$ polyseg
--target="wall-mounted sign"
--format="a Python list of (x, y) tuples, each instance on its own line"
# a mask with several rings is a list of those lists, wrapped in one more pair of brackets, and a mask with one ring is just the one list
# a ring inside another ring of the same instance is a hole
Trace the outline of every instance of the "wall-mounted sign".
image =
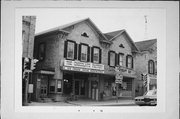
[(62, 68), (63, 70), (76, 71), (84, 72), (97, 73), (101, 73), (101, 74), (105, 72), (103, 70), (89, 69), (85, 68), (71, 67), (67, 66), (63, 66)]
[(102, 64), (98, 64), (86, 62), (75, 61), (69, 60), (64, 60), (64, 66), (68, 66), (82, 68), (93, 69), (100, 70), (104, 70), (104, 65)]
[(115, 77), (117, 79), (123, 79), (123, 75), (121, 73), (117, 73)]
[(33, 93), (33, 84), (29, 84), (28, 93)]

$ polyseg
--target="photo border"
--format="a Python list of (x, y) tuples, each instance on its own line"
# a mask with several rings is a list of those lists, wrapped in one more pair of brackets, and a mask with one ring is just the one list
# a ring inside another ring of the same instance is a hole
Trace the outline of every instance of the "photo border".
[[(12, 57), (6, 55), (3, 51), (1, 55), (6, 57), (2, 58), (2, 67), (5, 67), (4, 63), (8, 62), (3, 59), (7, 58), (12, 62), (8, 65), (14, 64), (14, 69), (13, 67), (10, 69), (11, 73), (7, 72), (3, 69), (2, 73), (6, 73), (6, 75), (1, 77), (3, 78), (10, 79), (6, 81), (8, 82), (2, 81), (2, 89), (3, 87), (2, 96), (2, 113), (6, 114), (8, 113), (3, 111), (6, 110), (13, 112), (13, 115), (18, 115), (17, 117), (24, 117), (23, 115), (19, 116), (19, 114), (24, 114), (31, 113), (39, 115), (39, 112), (46, 113), (45, 115), (52, 116), (53, 113), (59, 113), (62, 114), (71, 113), (76, 115), (83, 114), (92, 114), (90, 113), (97, 114), (106, 114), (110, 113), (110, 115), (114, 114), (115, 117), (122, 116), (126, 118), (129, 118), (128, 112), (132, 114), (132, 116), (135, 115), (138, 117), (143, 118), (144, 115), (152, 117), (157, 116), (162, 116), (166, 115), (169, 107), (169, 101), (167, 100), (169, 92), (173, 92), (168, 90), (172, 87), (168, 86), (172, 86), (178, 89), (177, 76), (173, 74), (178, 73), (179, 75), (178, 64), (177, 58), (174, 58), (175, 62), (173, 64), (175, 70), (174, 72), (170, 71), (169, 73), (169, 63), (168, 65), (169, 60), (165, 59), (169, 57), (169, 47), (166, 47), (168, 43), (172, 49), (177, 48), (177, 44), (178, 39), (176, 37), (178, 32), (174, 31), (174, 37), (168, 34), (170, 31), (168, 26), (173, 29), (175, 28), (168, 24), (169, 19), (174, 20), (171, 18), (169, 18), (170, 13), (173, 18), (177, 17), (175, 13), (177, 13), (177, 5), (170, 2), (172, 4), (161, 2), (160, 1), (158, 5), (153, 2), (135, 2), (128, 4), (131, 2), (72, 2), (69, 4), (67, 4), (71, 2), (58, 2), (62, 4), (58, 5), (57, 6), (57, 2), (48, 2), (44, 4), (40, 4), (42, 2), (37, 2), (38, 4), (34, 4), (31, 2), (21, 2), (21, 4), (13, 3), (15, 4), (11, 4), (11, 8), (5, 3), (2, 4), (4, 8), (2, 9), (5, 11), (10, 8), (11, 16), (12, 20), (6, 20), (13, 21), (13, 20), (16, 22), (11, 23), (7, 28), (12, 28), (9, 33), (13, 35), (8, 37), (6, 28), (5, 30), (6, 35), (2, 37), (2, 50), (4, 51), (8, 51), (7, 48), (12, 48), (9, 53), (12, 54)], [(167, 13), (166, 20), (167, 20), (166, 25), (167, 26), (166, 31), (167, 29), (166, 36), (166, 40), (161, 42), (157, 42), (158, 55), (157, 56), (158, 64), (157, 69), (158, 67), (158, 72), (157, 79), (167, 79), (165, 80), (157, 80), (158, 96), (157, 100), (159, 104), (155, 107), (136, 107), (136, 111), (130, 107), (103, 107), (103, 111), (101, 113), (102, 107), (72, 107), (68, 110), (63, 110), (68, 106), (62, 107), (37, 107), (39, 106), (31, 107), (25, 107), (19, 106), (19, 101), (22, 104), (22, 97), (20, 101), (19, 96), (20, 96), (18, 92), (22, 90), (20, 84), (22, 84), (21, 80), (18, 80), (19, 78), (21, 79), (21, 67), (20, 70), (15, 69), (21, 65), (21, 55), (19, 58), (19, 53), (22, 53), (22, 46), (20, 45), (22, 41), (18, 39), (22, 39), (22, 20), (17, 13), (17, 9), (24, 8), (38, 8), (36, 7), (47, 8), (72, 8), (76, 7), (79, 8), (103, 8), (101, 7), (108, 8), (130, 8), (128, 9), (139, 8), (145, 9), (149, 8), (152, 9), (154, 8), (165, 9)], [(174, 75), (174, 82), (169, 83), (168, 77)], [(174, 39), (175, 44), (170, 43), (167, 39), (171, 37), (175, 38)], [(8, 84), (13, 88), (8, 90), (8, 94), (6, 94), (7, 89), (8, 88), (4, 86)], [(176, 97), (178, 95), (175, 91), (171, 98)], [(177, 113), (178, 110), (176, 106), (175, 112), (171, 111), (170, 115), (174, 113)], [(3, 96), (7, 96), (11, 94), (10, 99), (5, 100), (7, 99)], [(4, 18), (3, 21), (7, 24), (4, 19), (9, 17), (5, 16), (4, 11), (3, 14)], [(5, 104), (9, 103), (6, 101), (10, 101), (9, 105), (5, 108)], [(174, 103), (178, 102), (176, 99), (171, 106), (175, 106)], [(60, 117), (56, 114), (54, 114), (55, 118)], [(34, 116), (29, 115), (28, 119), (29, 118)], [(178, 23), (175, 19), (176, 26)], [(8, 40), (4, 41), (7, 36)], [(5, 43), (8, 47), (4, 47)], [(178, 53), (178, 50), (173, 53)], [(5, 25), (2, 25), (4, 29)], [(163, 86), (159, 86), (160, 83)], [(105, 108), (111, 108), (110, 110)], [(162, 96), (164, 99), (161, 100)], [(177, 31), (180, 30), (176, 28)], [(9, 42), (11, 44), (6, 44)], [(14, 47), (14, 52), (12, 51)], [(141, 113), (145, 113), (141, 115)], [(160, 45), (160, 50), (159, 48)], [(163, 64), (162, 62), (163, 59)], [(80, 113), (79, 111), (80, 108)], [(44, 117), (46, 116), (41, 116)]]

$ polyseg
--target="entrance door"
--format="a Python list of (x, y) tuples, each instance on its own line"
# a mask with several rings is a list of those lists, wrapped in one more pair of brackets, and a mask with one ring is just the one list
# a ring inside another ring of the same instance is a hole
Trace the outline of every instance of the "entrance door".
[(41, 95), (40, 93), (41, 97), (47, 97), (47, 80), (43, 79), (41, 81)]
[(85, 81), (83, 80), (75, 80), (75, 95), (81, 96), (85, 96)]

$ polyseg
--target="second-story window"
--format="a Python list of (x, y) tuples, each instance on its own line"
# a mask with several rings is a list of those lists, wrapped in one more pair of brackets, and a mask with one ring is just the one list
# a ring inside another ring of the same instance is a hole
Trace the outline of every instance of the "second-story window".
[(64, 44), (64, 56), (67, 60), (68, 59), (72, 60), (77, 59), (77, 45), (75, 41), (70, 40), (66, 40)]
[(109, 51), (108, 60), (109, 67), (110, 66), (115, 66), (115, 62), (116, 54), (114, 51)]
[(96, 63), (101, 63), (101, 49), (99, 47), (93, 46), (91, 52), (91, 62)]
[(88, 46), (84, 45), (81, 45), (81, 61), (87, 61), (87, 55), (88, 57), (87, 53), (88, 54), (87, 50), (88, 52)]
[(67, 58), (70, 59), (74, 59), (74, 47), (75, 43), (71, 42), (68, 42), (67, 47)]
[(38, 52), (38, 59), (41, 61), (45, 59), (45, 43), (40, 43), (38, 49), (39, 47)]
[(125, 54), (119, 53), (119, 65), (122, 66), (123, 66), (123, 55)]
[(133, 57), (131, 55), (127, 55), (126, 58), (126, 67), (129, 68), (133, 68)]
[(94, 64), (95, 63), (99, 63), (99, 49), (98, 48), (94, 48), (93, 59)]
[(149, 60), (148, 63), (148, 70), (149, 74), (154, 74), (154, 61), (153, 60)]

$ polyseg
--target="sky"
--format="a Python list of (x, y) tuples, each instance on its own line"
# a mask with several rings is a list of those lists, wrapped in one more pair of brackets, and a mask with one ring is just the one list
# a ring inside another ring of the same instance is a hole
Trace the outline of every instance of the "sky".
[[(36, 17), (36, 28), (35, 32), (38, 33), (49, 29), (52, 28), (66, 24), (79, 20), (86, 18), (90, 18), (97, 27), (104, 33), (110, 32), (118, 30), (125, 29), (130, 36), (134, 42), (140, 41), (148, 39), (155, 39), (153, 38), (161, 39), (165, 39), (166, 25), (165, 27), (166, 21), (166, 13), (164, 9), (131, 9), (109, 8), (56, 8), (46, 9), (48, 8), (44, 9), (36, 9), (30, 10)], [(147, 17), (147, 22), (145, 26), (145, 23), (145, 14)]]

